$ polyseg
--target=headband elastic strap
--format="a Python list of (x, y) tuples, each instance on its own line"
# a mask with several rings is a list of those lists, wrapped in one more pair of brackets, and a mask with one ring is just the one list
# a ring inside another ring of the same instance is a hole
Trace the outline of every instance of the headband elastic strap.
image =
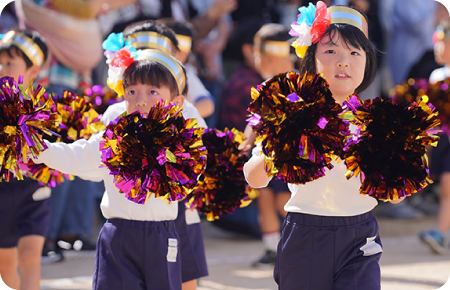
[(169, 70), (176, 81), (179, 89), (179, 94), (182, 94), (186, 84), (186, 77), (182, 67), (176, 59), (170, 55), (158, 50), (154, 49), (148, 49), (140, 52), (136, 60), (141, 60), (146, 59), (150, 60), (155, 61), (161, 64)]
[(177, 50), (175, 46), (171, 40), (167, 37), (156, 32), (151, 31), (147, 32), (137, 32), (132, 34), (127, 37), (127, 41), (133, 46), (137, 49), (158, 49), (164, 52), (173, 56)]
[(3, 37), (0, 41), (2, 43), (10, 43), (16, 46), (29, 58), (31, 62), (35, 65), (42, 66), (44, 59), (44, 55), (40, 47), (29, 37), (22, 33), (18, 33), (14, 31), (10, 31), (3, 35)]
[(327, 9), (331, 16), (331, 23), (340, 24), (348, 24), (354, 26), (358, 28), (368, 37), (368, 25), (366, 20), (362, 14), (355, 10), (351, 8), (343, 6), (333, 6)]

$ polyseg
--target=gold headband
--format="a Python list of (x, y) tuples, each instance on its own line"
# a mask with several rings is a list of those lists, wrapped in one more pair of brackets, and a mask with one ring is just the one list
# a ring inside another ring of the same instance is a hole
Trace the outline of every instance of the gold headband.
[(184, 35), (176, 34), (176, 37), (178, 41), (178, 44), (179, 48), (181, 51), (189, 53), (191, 51), (192, 47), (192, 38), (188, 36)]
[(171, 40), (167, 37), (156, 32), (152, 31), (143, 31), (137, 32), (132, 34), (128, 36), (126, 40), (133, 46), (137, 49), (158, 49), (164, 52), (173, 56), (177, 50), (175, 46)]
[(358, 28), (368, 37), (368, 25), (366, 20), (362, 14), (355, 10), (351, 8), (343, 6), (332, 6), (327, 9), (328, 13), (330, 13), (331, 17), (331, 24), (335, 23), (336, 24), (348, 24), (354, 26)]
[(16, 46), (29, 58), (31, 62), (35, 65), (41, 66), (44, 61), (44, 55), (40, 47), (30, 38), (23, 33), (12, 31), (8, 31), (3, 37), (0, 41), (2, 43), (10, 43)]
[(288, 42), (284, 41), (265, 41), (262, 43), (260, 38), (258, 36), (254, 41), (254, 47), (262, 52), (280, 57), (288, 57), (290, 54), (290, 45)]
[(154, 49), (147, 49), (140, 51), (136, 59), (137, 60), (142, 60), (146, 59), (154, 61), (159, 63), (168, 69), (176, 81), (179, 89), (179, 94), (183, 94), (182, 93), (186, 85), (186, 77), (182, 65), (172, 56), (162, 51)]

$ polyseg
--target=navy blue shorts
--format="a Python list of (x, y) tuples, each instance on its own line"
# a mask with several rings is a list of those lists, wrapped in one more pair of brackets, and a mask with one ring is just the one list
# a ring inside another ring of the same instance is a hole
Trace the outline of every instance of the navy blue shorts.
[(0, 182), (0, 248), (11, 248), (18, 245), (18, 241), (21, 237), (31, 235), (37, 235), (45, 237), (48, 231), (50, 222), (50, 199), (51, 189), (47, 187), (43, 187), (36, 181), (28, 178), (22, 181), (15, 180), (10, 182)]
[(301, 289), (306, 290), (379, 290), (381, 284), (379, 261), (382, 251), (382, 246), (380, 241), (378, 223), (371, 212), (356, 216), (346, 217), (328, 217), (289, 212), (285, 220), (281, 238), (278, 247), (277, 259), (274, 271), (274, 277), (281, 290)]
[(179, 239), (175, 227), (174, 221), (143, 221), (120, 219), (107, 219), (101, 230), (97, 242), (95, 264), (95, 270), (93, 278), (93, 290), (129, 289), (138, 290), (150, 289), (157, 290), (165, 289), (170, 290), (181, 290), (181, 267), (179, 251)]
[[(201, 277), (208, 276), (208, 272), (204, 246), (202, 230), (200, 220), (201, 219), (195, 220), (195, 215), (198, 216), (198, 212), (193, 212), (189, 213), (185, 206), (184, 202), (179, 202), (178, 213), (177, 219), (175, 220), (176, 228), (180, 238), (181, 256), (182, 282), (190, 281)], [(189, 214), (194, 215), (194, 219), (189, 218)], [(188, 214), (188, 220), (185, 218)]]
[(272, 189), (275, 195), (276, 194), (281, 192), (285, 192), (290, 194), (289, 187), (288, 189), (287, 183), (281, 180), (273, 178), (269, 183), (267, 187)]
[(439, 178), (439, 174), (440, 175), (445, 172), (450, 172), (450, 145), (449, 136), (446, 134), (439, 134), (440, 138), (437, 146), (432, 148), (430, 162), (430, 174), (435, 178)]

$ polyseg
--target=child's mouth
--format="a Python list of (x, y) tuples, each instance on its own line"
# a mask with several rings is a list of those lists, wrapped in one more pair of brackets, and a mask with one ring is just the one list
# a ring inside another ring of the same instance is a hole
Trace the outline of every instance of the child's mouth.
[(342, 73), (337, 74), (335, 77), (338, 78), (350, 78), (350, 76), (347, 76), (349, 75)]

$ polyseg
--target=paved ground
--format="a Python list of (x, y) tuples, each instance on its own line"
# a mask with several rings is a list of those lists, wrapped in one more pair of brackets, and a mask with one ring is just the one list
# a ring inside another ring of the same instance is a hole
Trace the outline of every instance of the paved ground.
[[(384, 251), (381, 262), (382, 274), (382, 290), (433, 290), (441, 287), (449, 279), (450, 269), (450, 251), (444, 255), (440, 256), (433, 254), (421, 244), (417, 237), (417, 233), (421, 230), (433, 227), (435, 223), (435, 218), (428, 218), (420, 220), (410, 221), (379, 220)], [(208, 261), (210, 276), (201, 280), (199, 290), (273, 290), (277, 289), (272, 277), (272, 269), (254, 269), (249, 266), (251, 262), (263, 252), (261, 241), (247, 238), (236, 234), (225, 232), (204, 221), (202, 225), (204, 231), (206, 252)], [(70, 289), (77, 290), (91, 289), (91, 280), (94, 267), (94, 252), (76, 252), (68, 251), (64, 262), (48, 265), (43, 265), (41, 289)], [(442, 290), (448, 288), (443, 286)]]

